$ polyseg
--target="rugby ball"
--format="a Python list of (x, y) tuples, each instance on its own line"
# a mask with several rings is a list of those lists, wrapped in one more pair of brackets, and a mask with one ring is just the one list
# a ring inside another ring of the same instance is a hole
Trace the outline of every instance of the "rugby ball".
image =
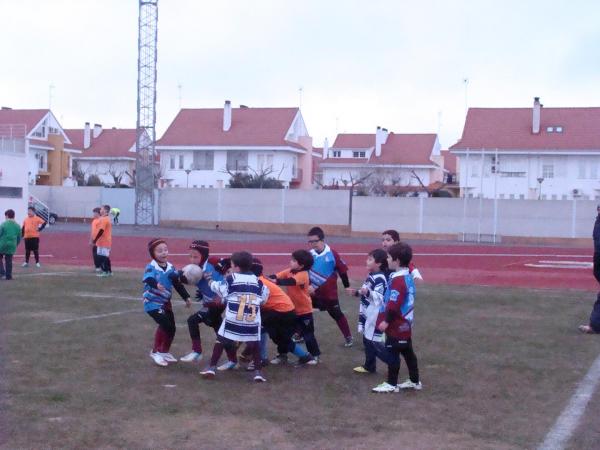
[(203, 271), (201, 267), (195, 264), (189, 264), (184, 266), (182, 270), (182, 274), (184, 279), (184, 282), (189, 285), (195, 285), (202, 279), (203, 275)]

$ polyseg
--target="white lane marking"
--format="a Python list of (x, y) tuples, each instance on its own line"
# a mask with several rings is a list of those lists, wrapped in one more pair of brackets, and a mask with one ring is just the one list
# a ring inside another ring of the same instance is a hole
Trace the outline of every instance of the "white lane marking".
[[(479, 257), (539, 257), (562, 258), (585, 258), (592, 259), (592, 255), (578, 255), (556, 254), (543, 254), (513, 253), (414, 253), (414, 256), (441, 256), (454, 257), (458, 256)], [(291, 252), (285, 253), (268, 253), (252, 252), (253, 255), (258, 256), (291, 256)], [(344, 252), (340, 252), (340, 255), (349, 256), (366, 256), (368, 252), (348, 253)], [(230, 256), (232, 253), (223, 253), (215, 252), (210, 255), (219, 256)], [(170, 253), (169, 256), (189, 256), (189, 253)]]
[[(54, 258), (54, 255), (50, 254), (40, 254), (39, 257), (42, 258)], [(13, 258), (20, 258), (24, 259), (25, 257), (25, 255), (14, 255)]]
[(103, 299), (129, 300), (143, 301), (141, 294), (139, 297), (131, 296), (123, 296), (107, 294), (89, 293), (82, 292), (80, 293), (75, 293), (74, 296), (86, 298)]
[(19, 272), (18, 277), (29, 276), (61, 276), (72, 275), (76, 274), (78, 275), (82, 273), (78, 272), (36, 272), (34, 273), (20, 273)]
[(117, 312), (87, 316), (70, 319), (66, 319), (52, 322), (54, 324), (60, 324), (77, 321), (96, 319), (101, 318), (125, 314), (133, 312), (140, 312), (139, 308), (135, 309)]
[(557, 450), (564, 449), (570, 438), (577, 427), (585, 411), (587, 405), (592, 397), (597, 386), (600, 381), (600, 356), (598, 356), (583, 379), (579, 384), (577, 389), (571, 398), (568, 404), (557, 419), (553, 426), (546, 436), (543, 442), (538, 448), (538, 450)]
[(523, 265), (527, 267), (542, 268), (569, 269), (581, 269), (588, 270), (593, 267), (593, 263), (589, 262), (579, 261), (558, 261), (546, 260), (542, 260), (537, 263), (527, 263)]

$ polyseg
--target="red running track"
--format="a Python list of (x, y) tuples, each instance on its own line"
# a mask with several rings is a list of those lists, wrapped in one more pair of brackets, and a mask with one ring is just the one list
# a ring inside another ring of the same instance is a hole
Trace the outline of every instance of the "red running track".
[[(595, 291), (599, 289), (591, 271), (592, 250), (578, 248), (489, 246), (453, 243), (449, 245), (414, 244), (414, 264), (420, 269), (426, 283), (439, 284), (509, 286), (532, 288), (562, 288)], [(237, 250), (249, 250), (263, 261), (266, 272), (271, 273), (287, 266), (290, 254), (293, 250), (307, 247), (303, 240), (296, 243), (288, 241), (235, 241), (213, 240), (211, 244), (211, 254), (228, 255)], [(91, 265), (91, 249), (88, 243), (88, 235), (84, 233), (49, 233), (44, 236), (40, 245), (43, 262), (51, 264)], [(113, 267), (142, 268), (149, 260), (147, 246), (148, 236), (114, 236), (111, 258)], [(364, 265), (367, 253), (380, 244), (375, 238), (372, 245), (363, 243), (343, 243), (334, 246), (350, 267), (350, 278), (359, 281), (367, 275)], [(180, 267), (187, 263), (187, 248), (190, 240), (179, 238), (168, 238), (171, 262)], [(548, 266), (557, 264), (567, 268), (547, 267), (532, 267), (525, 264)], [(587, 267), (581, 269), (581, 263), (587, 263)]]

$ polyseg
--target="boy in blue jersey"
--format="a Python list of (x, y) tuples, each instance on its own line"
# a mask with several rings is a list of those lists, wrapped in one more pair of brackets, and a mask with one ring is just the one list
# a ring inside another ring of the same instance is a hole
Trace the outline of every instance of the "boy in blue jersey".
[(337, 288), (337, 275), (339, 275), (345, 288), (350, 287), (348, 276), (348, 268), (337, 252), (329, 247), (324, 241), (325, 237), (323, 230), (319, 227), (312, 227), (308, 233), (308, 242), (311, 247), (311, 254), (314, 260), (312, 267), (309, 273), (313, 306), (322, 311), (327, 311), (336, 322), (345, 339), (345, 347), (352, 347), (353, 341), (347, 319), (340, 307)]
[(359, 333), (363, 333), (363, 341), (365, 356), (365, 363), (353, 369), (355, 373), (376, 373), (376, 360), (379, 356), (385, 363), (385, 348), (383, 344), (383, 333), (375, 327), (380, 308), (383, 303), (387, 282), (386, 274), (388, 270), (387, 253), (384, 249), (375, 249), (368, 254), (366, 264), (369, 275), (363, 284), (360, 289), (347, 288), (347, 292), (360, 298), (358, 329)]
[[(412, 328), (414, 313), (415, 286), (413, 277), (409, 272), (409, 266), (412, 259), (412, 248), (404, 243), (397, 243), (388, 248), (388, 265), (392, 272), (389, 277), (388, 284), (377, 320), (376, 326), (379, 331), (385, 333), (386, 361), (388, 365), (388, 376), (386, 381), (372, 389), (373, 392), (384, 393), (397, 392), (401, 389), (407, 389), (422, 390), (422, 385), (419, 379), (419, 375), (417, 358), (412, 347)], [(400, 366), (400, 355), (402, 355), (407, 365), (410, 379), (398, 385), (398, 377)]]
[(148, 250), (152, 260), (146, 267), (143, 278), (144, 288), (143, 296), (144, 300), (144, 309), (154, 320), (158, 325), (155, 335), (154, 344), (150, 356), (158, 366), (167, 366), (169, 362), (175, 362), (178, 360), (169, 352), (176, 330), (175, 321), (172, 309), (171, 300), (173, 287), (186, 302), (186, 307), (190, 307), (190, 296), (181, 282), (179, 273), (172, 264), (167, 261), (168, 255), (168, 248), (166, 242), (161, 239), (152, 239), (148, 245)]
[[(216, 374), (216, 365), (224, 349), (235, 349), (235, 342), (246, 342), (253, 356), (255, 371), (254, 382), (266, 382), (260, 370), (261, 364), (259, 343), (261, 324), (260, 306), (266, 301), (269, 295), (269, 291), (252, 271), (252, 254), (243, 251), (234, 253), (231, 258), (233, 273), (229, 275), (223, 281), (209, 281), (211, 290), (221, 296), (225, 304), (225, 318), (220, 326), (209, 366), (200, 373), (204, 378), (214, 378)], [(210, 280), (210, 274), (205, 275)]]
[[(189, 333), (192, 343), (192, 351), (179, 359), (184, 362), (197, 362), (201, 360), (202, 356), (202, 348), (199, 325), (202, 323), (214, 329), (216, 334), (222, 323), (222, 314), (225, 308), (219, 297), (210, 289), (208, 277), (200, 280), (197, 284), (196, 299), (200, 304), (200, 309), (195, 313), (189, 316), (187, 321)], [(220, 281), (224, 279), (223, 277), (208, 260), (209, 256), (209, 246), (208, 242), (201, 240), (196, 240), (189, 246), (190, 254), (190, 263), (195, 264), (201, 267), (204, 273), (209, 275), (211, 280)], [(228, 361), (228, 369), (235, 367), (235, 361)]]

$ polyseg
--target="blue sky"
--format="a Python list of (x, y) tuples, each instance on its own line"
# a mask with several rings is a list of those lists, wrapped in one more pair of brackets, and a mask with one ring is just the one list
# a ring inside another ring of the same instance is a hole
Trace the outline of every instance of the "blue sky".
[[(397, 133), (439, 132), (443, 147), (451, 146), (461, 135), (465, 110), (465, 86), (463, 79), (468, 77), (467, 105), (483, 107), (529, 107), (537, 95), (545, 106), (600, 106), (600, 3), (589, 1), (484, 1), (322, 0), (223, 0), (217, 1), (159, 0), (158, 131), (160, 136), (179, 110), (178, 84), (182, 85), (182, 107), (221, 107), (225, 99), (251, 106), (298, 106), (302, 86), (302, 110), (316, 147), (328, 136), (331, 144), (337, 132), (369, 133), (379, 124)], [(49, 101), (49, 85), (53, 84), (52, 108), (64, 127), (82, 127), (85, 120), (109, 126), (134, 127), (136, 115), (137, 25), (138, 2), (134, 0), (0, 0), (0, 58), (0, 105), (18, 108), (47, 108)]]

